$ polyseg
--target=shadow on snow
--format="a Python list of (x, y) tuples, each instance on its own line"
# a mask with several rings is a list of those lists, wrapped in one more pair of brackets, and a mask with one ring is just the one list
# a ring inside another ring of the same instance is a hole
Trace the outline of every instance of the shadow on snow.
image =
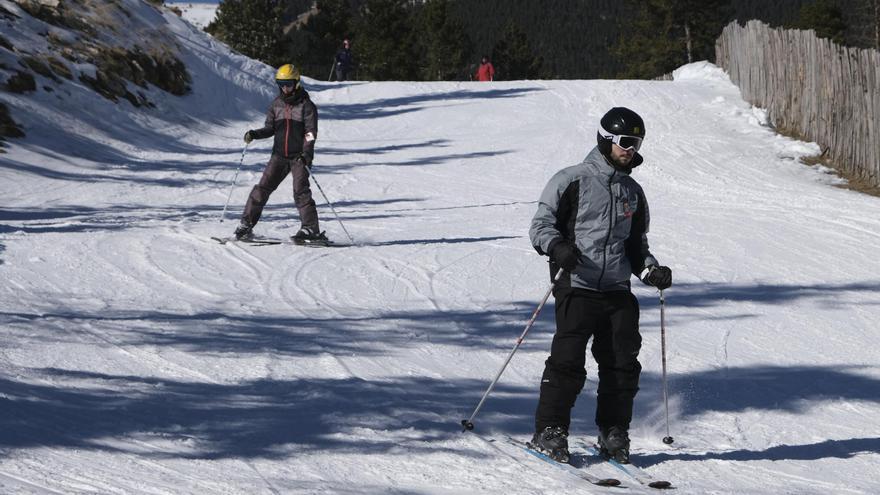
[(465, 89), (432, 93), (424, 93), (408, 96), (375, 99), (366, 103), (335, 104), (325, 103), (319, 106), (320, 120), (355, 120), (380, 118), (414, 112), (425, 109), (417, 104), (432, 102), (442, 102), (447, 105), (468, 100), (506, 98), (517, 97), (538, 91), (544, 91), (544, 88), (532, 87), (527, 88), (490, 89), (486, 90), (469, 90)]
[(867, 452), (880, 453), (880, 437), (869, 437), (838, 440), (827, 440), (811, 444), (791, 445), (778, 445), (762, 450), (750, 450), (744, 449), (721, 452), (708, 452), (704, 454), (674, 453), (670, 454), (664, 453), (648, 455), (640, 455), (638, 458), (640, 465), (648, 466), (672, 460), (691, 461), (719, 460), (726, 461), (744, 461), (767, 460), (775, 461), (790, 460), (799, 460), (806, 461), (830, 458), (847, 459)]
[[(337, 451), (363, 454), (437, 452), (437, 444), (427, 442), (459, 438), (459, 421), (470, 414), (521, 331), (534, 302), (520, 302), (503, 311), (395, 312), (374, 316), (323, 319), (240, 316), (221, 313), (185, 314), (142, 312), (0, 313), (10, 343), (21, 330), (43, 342), (64, 342), (67, 335), (79, 343), (78, 326), (106, 335), (109, 346), (212, 355), (257, 355), (292, 360), (323, 356), (337, 362), (344, 376), (331, 378), (259, 379), (225, 383), (150, 376), (133, 376), (52, 368), (31, 370), (25, 376), (0, 378), (0, 449), (52, 446), (126, 452), (142, 456), (200, 458), (251, 457), (283, 458), (307, 451)], [(857, 367), (825, 366), (757, 366), (674, 375), (672, 396), (679, 399), (684, 418), (715, 411), (735, 413), (749, 409), (802, 412), (819, 402), (880, 401), (880, 381), (861, 373)], [(411, 375), (365, 380), (347, 371), (346, 358), (387, 355), (389, 348), (403, 352), (430, 344), (464, 345), (472, 351), (489, 351), (495, 356), (480, 368), (479, 376), (454, 379)], [(479, 430), (527, 437), (531, 431), (539, 378), (530, 386), (505, 385), (503, 378), (475, 421)], [(878, 439), (870, 438), (820, 442), (801, 446), (779, 446), (760, 451), (743, 450), (695, 457), (729, 460), (804, 459), (853, 455), (853, 451), (878, 451)], [(661, 417), (660, 375), (645, 370), (636, 404), (637, 418)], [(576, 406), (573, 429), (591, 436), (596, 376), (591, 376)], [(546, 352), (552, 332), (552, 311), (543, 312), (522, 350)], [(656, 454), (643, 460), (648, 464), (674, 459), (689, 459), (690, 454)], [(139, 441), (153, 442), (158, 448), (145, 449)], [(34, 337), (36, 323), (46, 330)], [(464, 455), (481, 456), (476, 447)]]
[[(211, 459), (233, 457), (283, 458), (311, 451), (335, 451), (361, 454), (438, 452), (436, 441), (453, 440), (460, 434), (459, 420), (468, 417), (488, 384), (489, 376), (455, 380), (408, 376), (369, 381), (353, 376), (342, 378), (277, 379), (266, 378), (235, 383), (210, 383), (48, 368), (35, 371), (38, 379), (32, 382), (0, 378), (3, 395), (0, 414), (0, 449), (48, 446), (123, 452), (150, 457)], [(702, 454), (657, 454), (640, 456), (641, 464), (650, 465), (669, 460), (805, 460), (833, 457), (848, 458), (858, 452), (880, 452), (880, 439), (874, 438), (823, 441), (808, 445), (781, 445), (758, 451), (743, 450)], [(476, 419), (477, 431), (526, 437), (531, 431), (539, 381), (536, 375), (534, 387), (512, 386), (500, 383)], [(577, 434), (592, 436), (591, 418), (594, 401), (589, 386), (579, 400)], [(843, 378), (853, 384), (867, 381), (826, 368), (811, 369), (809, 376)], [(878, 380), (867, 380), (872, 401), (877, 401)], [(658, 376), (648, 373), (643, 387), (656, 387)], [(780, 400), (799, 401), (805, 400), (790, 393)], [(481, 456), (477, 447), (458, 454)], [(159, 448), (144, 449), (140, 442), (154, 442)], [(837, 397), (848, 399), (846, 391)], [(786, 379), (799, 378), (796, 372)]]

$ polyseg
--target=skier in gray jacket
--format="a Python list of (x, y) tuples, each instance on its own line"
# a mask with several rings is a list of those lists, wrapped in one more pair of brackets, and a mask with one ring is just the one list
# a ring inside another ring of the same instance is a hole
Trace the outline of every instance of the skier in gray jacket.
[(551, 277), (561, 268), (565, 271), (554, 287), (557, 327), (542, 377), (532, 444), (559, 462), (569, 462), (567, 441), (571, 409), (585, 382), (585, 352), (589, 339), (593, 339), (591, 351), (600, 369), (595, 421), (599, 429), (599, 445), (605, 454), (622, 462), (628, 462), (630, 445), (628, 433), (641, 367), (637, 358), (641, 343), (638, 302), (630, 289), (630, 277), (635, 274), (645, 283), (662, 290), (672, 286), (671, 269), (659, 264), (649, 250), (647, 236), (649, 221), (648, 205), (643, 190), (629, 173), (644, 160), (638, 152), (645, 135), (644, 122), (638, 114), (628, 108), (614, 107), (602, 117), (597, 135), (598, 143), (581, 163), (558, 171), (545, 187), (530, 229), (530, 239), (538, 253), (549, 255)]

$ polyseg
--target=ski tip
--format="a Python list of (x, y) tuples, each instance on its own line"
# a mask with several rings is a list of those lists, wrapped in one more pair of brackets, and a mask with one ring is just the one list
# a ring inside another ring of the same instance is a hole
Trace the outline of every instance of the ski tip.
[(216, 241), (221, 244), (226, 244), (228, 240), (228, 239), (221, 238), (217, 237), (211, 237), (212, 240)]
[(667, 489), (672, 488), (672, 484), (668, 481), (663, 481), (659, 480), (657, 481), (653, 481), (649, 483), (648, 484), (649, 487), (659, 489)]

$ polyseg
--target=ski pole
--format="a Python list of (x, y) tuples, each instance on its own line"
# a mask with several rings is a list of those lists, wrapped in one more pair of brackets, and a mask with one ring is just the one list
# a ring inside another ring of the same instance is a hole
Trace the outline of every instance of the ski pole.
[(561, 267), (556, 274), (547, 291), (532, 315), (520, 337), (518, 338), (514, 347), (509, 354), (503, 365), (487, 389), (470, 417), (461, 421), (463, 428), (462, 432), (474, 429), (473, 420), (505, 370), (515, 353), (523, 342), (526, 335), (536, 320), (539, 314), (549, 297), (555, 285), (561, 277), (564, 271)]
[(666, 436), (661, 440), (668, 445), (672, 444), (674, 440), (669, 431), (669, 412), (668, 401), (667, 378), (666, 344), (665, 329), (665, 300), (663, 290), (660, 290), (660, 315), (661, 337), (662, 374), (663, 394), (665, 410), (666, 432)]
[(225, 217), (225, 213), (229, 204), (236, 180), (242, 166), (243, 162), (249, 143), (246, 143), (243, 149), (239, 163), (231, 184), (228, 196), (221, 215), (220, 222), (222, 223)]
[(333, 205), (327, 197), (320, 185), (315, 175), (311, 171), (309, 168), (310, 175), (314, 181), (325, 201), (327, 203), (343, 230), (346, 234), (352, 244), (356, 244), (354, 240), (345, 227), (339, 216), (336, 211)]

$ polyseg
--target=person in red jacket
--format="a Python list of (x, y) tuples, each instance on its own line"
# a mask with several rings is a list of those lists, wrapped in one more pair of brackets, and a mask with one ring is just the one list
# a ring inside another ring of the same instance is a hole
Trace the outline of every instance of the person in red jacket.
[(476, 81), (494, 81), (495, 70), (493, 65), (489, 60), (488, 56), (484, 55), (481, 60), (481, 63), (476, 72), (475, 77)]

